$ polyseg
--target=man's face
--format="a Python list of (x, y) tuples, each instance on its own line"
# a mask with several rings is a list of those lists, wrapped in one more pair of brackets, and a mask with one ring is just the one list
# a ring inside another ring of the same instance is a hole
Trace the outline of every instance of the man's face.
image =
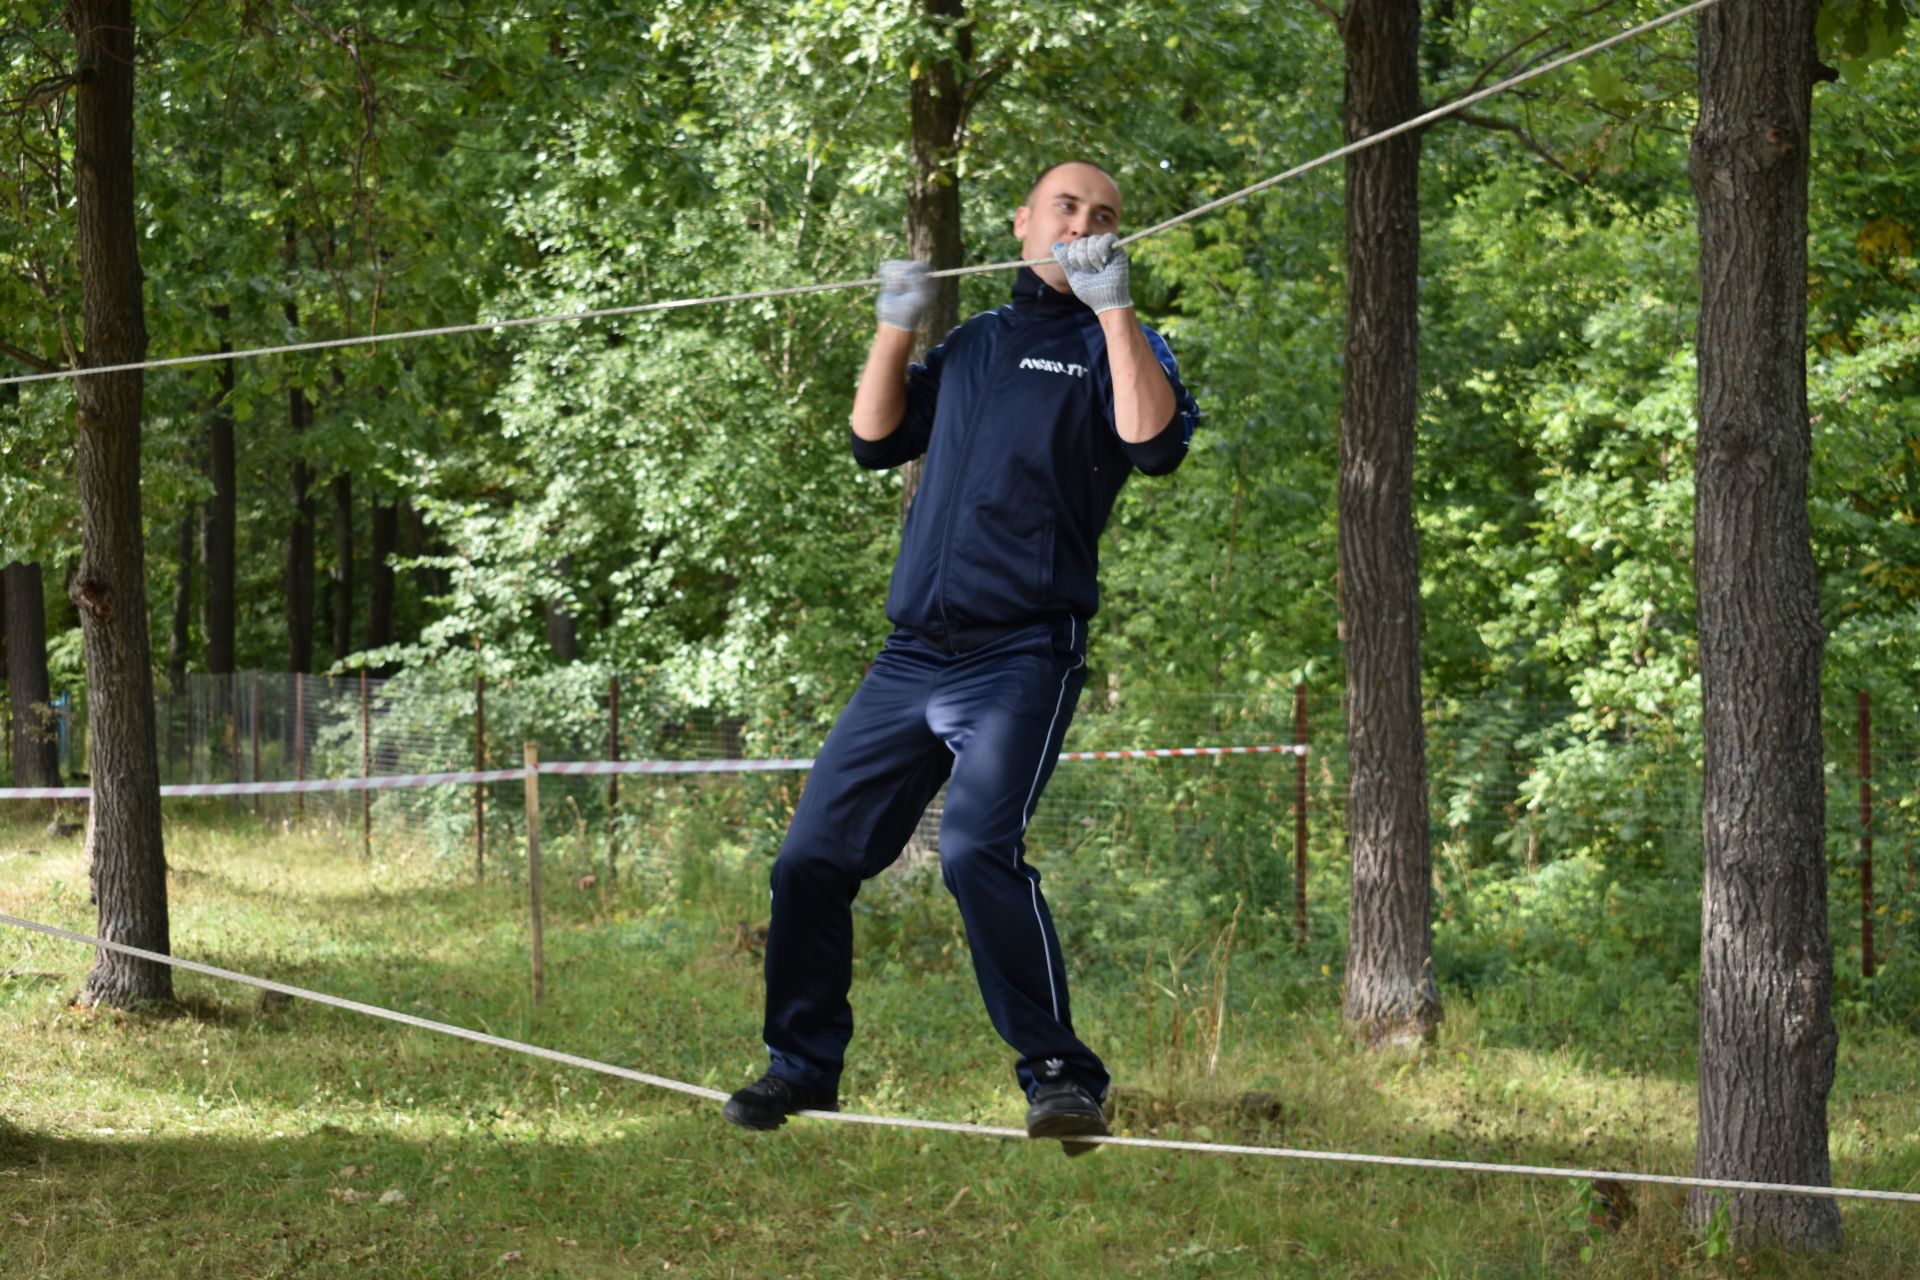
[(1022, 257), (1028, 260), (1046, 259), (1046, 264), (1032, 269), (1055, 290), (1069, 291), (1063, 270), (1052, 260), (1052, 246), (1057, 243), (1069, 243), (1083, 236), (1118, 232), (1121, 206), (1119, 189), (1103, 171), (1089, 164), (1073, 163), (1057, 167), (1042, 178), (1016, 212), (1012, 229), (1022, 245)]

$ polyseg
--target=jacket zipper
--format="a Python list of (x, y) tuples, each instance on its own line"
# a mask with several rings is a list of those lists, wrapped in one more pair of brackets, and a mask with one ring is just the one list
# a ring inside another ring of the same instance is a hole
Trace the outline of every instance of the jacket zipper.
[(1000, 344), (996, 343), (988, 362), (988, 376), (967, 423), (966, 437), (947, 497), (948, 507), (941, 545), (941, 553), (936, 595), (949, 655), (957, 654), (952, 625), (947, 610), (947, 582), (953, 526), (960, 486), (965, 476), (980, 419), (999, 381), (993, 376), (994, 362)]

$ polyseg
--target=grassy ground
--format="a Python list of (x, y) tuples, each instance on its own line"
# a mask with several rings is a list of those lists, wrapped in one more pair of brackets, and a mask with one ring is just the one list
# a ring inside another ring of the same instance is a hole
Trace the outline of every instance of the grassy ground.
[[(1836, 1259), (1715, 1256), (1680, 1230), (1678, 1193), (1639, 1189), (1624, 1228), (1594, 1233), (1584, 1184), (1111, 1149), (1071, 1161), (1051, 1145), (796, 1122), (774, 1135), (729, 1128), (711, 1105), (318, 1006), (264, 1007), (253, 989), (180, 974), (178, 1012), (134, 1015), (68, 1009), (91, 953), (52, 939), (0, 930), (0, 1277), (604, 1275), (1513, 1277), (1920, 1276), (1920, 1211), (1900, 1206), (1847, 1206), (1848, 1252)], [(365, 866), (351, 847), (169, 810), (173, 939), (178, 954), (715, 1087), (732, 1088), (758, 1072), (758, 955), (735, 925), (765, 900), (760, 872), (747, 866), (707, 879), (693, 899), (662, 905), (656, 889), (549, 879), (548, 1001), (530, 1004), (521, 896), (515, 885), (457, 886), (425, 862)], [(1648, 1071), (1607, 1063), (1605, 1033), (1546, 1052), (1523, 1050), (1456, 998), (1438, 1046), (1417, 1058), (1352, 1052), (1336, 1032), (1337, 978), (1204, 938), (1168, 940), (1186, 959), (1176, 974), (1164, 956), (1139, 972), (1078, 963), (1075, 1019), (1126, 1088), (1120, 1121), (1128, 1132), (1498, 1161), (1687, 1172), (1693, 1143), (1690, 1045)], [(1017, 1125), (1022, 1103), (975, 994), (953, 913), (936, 892), (908, 881), (868, 894), (856, 1001), (861, 1023), (843, 1102), (852, 1109)], [(1887, 1029), (1845, 1027), (1832, 1110), (1836, 1182), (1886, 1188), (1920, 1187), (1915, 1039)], [(92, 930), (79, 846), (19, 823), (0, 827), (0, 911)]]

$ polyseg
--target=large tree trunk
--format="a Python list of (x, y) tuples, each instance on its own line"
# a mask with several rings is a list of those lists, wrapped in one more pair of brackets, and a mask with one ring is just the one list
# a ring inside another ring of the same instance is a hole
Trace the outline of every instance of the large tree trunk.
[[(1431, 1036), (1442, 1014), (1431, 963), (1431, 874), (1420, 677), (1419, 562), (1411, 503), (1417, 385), (1418, 135), (1405, 134), (1349, 157), (1346, 163), (1347, 310), (1339, 484), (1339, 558), (1346, 639), (1350, 781), (1351, 906), (1344, 1012), (1349, 1028), (1370, 1044), (1417, 1043)], [(1350, 0), (1346, 10), (1346, 136), (1357, 140), (1419, 113), (1419, 7), (1415, 0)]]
[[(417, 508), (409, 503), (403, 505), (403, 532), (406, 555), (413, 559), (442, 554), (445, 548), (438, 532)], [(416, 591), (422, 596), (429, 598), (444, 598), (451, 593), (451, 581), (447, 569), (436, 566), (419, 566), (414, 569)]]
[[(960, 85), (972, 57), (972, 40), (964, 0), (919, 0), (924, 22), (938, 33), (941, 45), (952, 39), (952, 55), (931, 58), (911, 84), (909, 146), (913, 169), (907, 200), (909, 257), (928, 262), (935, 271), (960, 267), (963, 261), (961, 195), (955, 163), (966, 109)], [(916, 331), (912, 358), (919, 359), (958, 324), (958, 278), (947, 277), (934, 281), (934, 297)], [(922, 466), (917, 460), (902, 469), (901, 513), (903, 522), (918, 486)]]
[[(393, 643), (395, 577), (390, 560), (397, 550), (399, 527), (399, 502), (382, 503), (377, 494), (373, 498), (371, 520), (367, 643), (368, 649), (381, 649)], [(387, 675), (390, 671), (384, 664), (378, 674)]]
[(172, 608), (170, 637), (167, 662), (169, 689), (173, 696), (182, 696), (185, 692), (185, 674), (189, 656), (193, 566), (195, 555), (195, 517), (191, 512), (180, 519), (176, 539), (176, 547), (179, 563)]
[(332, 657), (337, 664), (352, 652), (351, 623), (353, 615), (354, 579), (353, 570), (355, 542), (351, 475), (342, 471), (331, 483), (334, 505), (335, 563), (333, 567)]
[[(577, 662), (578, 649), (577, 636), (577, 620), (575, 614), (558, 601), (550, 599), (544, 603), (544, 615), (547, 640), (555, 656), (563, 663)], [(558, 575), (571, 580), (573, 568), (573, 556), (564, 556), (557, 568)]]
[[(293, 508), (288, 533), (285, 573), (285, 603), (289, 642), (288, 671), (308, 674), (312, 669), (314, 617), (314, 512), (311, 491), (311, 471), (304, 457), (297, 454), (291, 465)], [(312, 423), (312, 408), (303, 388), (296, 385), (289, 389), (289, 423), (296, 438), (295, 449), (303, 447), (299, 441)]]
[(4, 579), (4, 617), (6, 672), (10, 699), (12, 769), (15, 785), (25, 787), (51, 787), (59, 785), (57, 732), (52, 707), (46, 648), (46, 627), (43, 575), (39, 564), (14, 562), (0, 572)]
[[(288, 671), (295, 674), (311, 673), (314, 628), (315, 518), (311, 492), (312, 474), (304, 453), (304, 438), (314, 421), (313, 405), (295, 369), (289, 369), (289, 426), (294, 438), (291, 471), (293, 510), (289, 527), (285, 566), (285, 607), (289, 644)], [(298, 237), (292, 220), (283, 225), (285, 269), (290, 290), (298, 287)], [(283, 305), (290, 333), (299, 333), (298, 303), (290, 299)]]
[[(214, 494), (206, 509), (204, 540), (206, 578), (203, 605), (203, 638), (207, 671), (223, 676), (236, 670), (236, 540), (237, 506), (235, 428), (232, 407), (235, 373), (232, 360), (217, 364), (221, 394), (209, 414), (208, 470)], [(230, 307), (221, 303), (212, 309), (221, 329), (221, 351), (231, 350), (227, 330)]]
[[(78, 378), (76, 463), (83, 541), (82, 560), (69, 588), (81, 615), (88, 680), (88, 721), (93, 795), (85, 840), (101, 938), (164, 953), (170, 944), (155, 739), (140, 489), (143, 377), (138, 370)], [(74, 160), (78, 255), (83, 296), (86, 366), (141, 361), (147, 345), (134, 210), (134, 25), (129, 0), (70, 0), (64, 16), (75, 37), (79, 73)], [(169, 967), (101, 950), (75, 1003), (129, 1007), (145, 1001), (173, 999)]]
[[(1695, 1170), (1702, 1177), (1825, 1185), (1830, 1181), (1826, 1103), (1835, 1072), (1836, 1033), (1831, 1014), (1820, 699), (1823, 632), (1808, 509), (1810, 438), (1804, 367), (1808, 220), (1808, 161), (1817, 0), (1711, 7), (1699, 20), (1700, 111), (1689, 163), (1700, 222), (1695, 567), (1703, 703), (1705, 872), (1700, 987), (1699, 1126)], [(1735, 1240), (1830, 1249), (1842, 1243), (1841, 1215), (1832, 1199), (1694, 1191), (1687, 1219), (1698, 1230), (1724, 1202)]]

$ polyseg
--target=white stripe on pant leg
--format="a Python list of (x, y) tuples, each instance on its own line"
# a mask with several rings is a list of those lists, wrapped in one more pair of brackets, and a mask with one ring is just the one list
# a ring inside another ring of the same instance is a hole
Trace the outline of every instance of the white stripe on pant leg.
[[(1064, 700), (1065, 690), (1072, 673), (1085, 664), (1083, 655), (1064, 673), (1054, 713), (1047, 729), (1039, 762), (1027, 797), (1023, 805), (1021, 835), (1030, 820), (1032, 808), (1041, 776), (1045, 769), (1048, 758), (1047, 747), (1051, 742), (1053, 730), (1057, 723)], [(1074, 620), (1074, 633), (1077, 637), (1077, 620)]]
[[(1054, 712), (1043, 740), (1040, 761), (1023, 808), (1022, 825), (1016, 840), (1015, 867), (1019, 870), (1020, 852), (1040, 779), (1048, 759), (1048, 748), (1064, 702), (1065, 691), (1072, 674), (1084, 664), (1083, 656), (1064, 673)], [(1029, 876), (1030, 895), (1042, 945), (1053, 1016), (1060, 1023), (1057, 988), (1053, 977), (1050, 945), (1046, 939), (1045, 924), (1039, 907), (1036, 878)], [(1077, 620), (1074, 620), (1070, 641), (1077, 637)]]
[(1051, 955), (1045, 932), (1045, 924), (1040, 912), (1037, 893), (1037, 882), (1029, 877), (1030, 890), (1036, 922), (1040, 932), (1048, 980), (1052, 1012), (1056, 1022), (1060, 1022), (1057, 991), (1051, 969)]

